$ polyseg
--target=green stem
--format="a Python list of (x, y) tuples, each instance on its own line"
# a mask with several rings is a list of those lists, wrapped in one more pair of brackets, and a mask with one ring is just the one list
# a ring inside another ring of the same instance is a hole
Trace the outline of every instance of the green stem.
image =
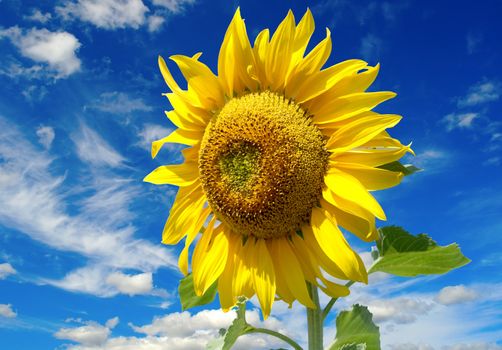
[(282, 340), (290, 345), (296, 350), (303, 350), (300, 345), (290, 338), (282, 334), (275, 331), (263, 328), (256, 328), (252, 327), (252, 328), (246, 331), (246, 334), (253, 333), (262, 333), (270, 335), (278, 338)]
[[(339, 299), (337, 298), (332, 298), (327, 304), (324, 309), (322, 313), (322, 321), (324, 321), (328, 315), (336, 301)], [(354, 284), (356, 282), (354, 281), (350, 281), (345, 284), (345, 286), (348, 288)]]
[(323, 350), (323, 323), (322, 312), (320, 306), (319, 300), (318, 291), (316, 286), (307, 282), (309, 293), (315, 306), (315, 309), (307, 308), (308, 330), (308, 340), (309, 350)]

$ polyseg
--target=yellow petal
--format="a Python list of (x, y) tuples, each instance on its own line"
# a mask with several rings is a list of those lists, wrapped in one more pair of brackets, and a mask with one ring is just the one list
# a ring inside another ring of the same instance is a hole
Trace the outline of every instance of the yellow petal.
[(307, 10), (295, 29), (295, 34), (293, 43), (291, 60), (288, 71), (288, 75), (303, 59), (306, 48), (313, 33), (315, 28), (314, 19), (309, 8)]
[(204, 131), (192, 131), (180, 129), (176, 129), (169, 135), (159, 140), (153, 141), (151, 151), (152, 158), (155, 158), (162, 147), (166, 143), (175, 143), (182, 144), (190, 146), (193, 146), (199, 143), (202, 139)]
[(383, 210), (379, 204), (360, 182), (352, 176), (337, 169), (331, 168), (328, 171), (324, 179), (327, 186), (330, 190), (338, 196), (346, 200), (357, 204), (364, 208), (377, 217), (382, 220), (386, 220)]
[(174, 79), (165, 62), (163, 58), (160, 55), (158, 58), (158, 62), (161, 73), (166, 83), (171, 90), (172, 91), (186, 102), (186, 103), (194, 105), (201, 105), (199, 100), (196, 96), (185, 91), (181, 89)]
[(351, 175), (361, 182), (363, 186), (370, 190), (381, 190), (396, 186), (400, 183), (404, 175), (403, 173), (386, 170), (353, 163), (329, 162), (337, 168)]
[(185, 118), (176, 110), (171, 110), (173, 111), (165, 111), (165, 113), (168, 119), (177, 127), (184, 130), (197, 132), (204, 131), (205, 127), (205, 125), (196, 124)]
[[(253, 54), (247, 33), (244, 21), (241, 16), (239, 7), (235, 13), (225, 35), (220, 51), (218, 61), (218, 74), (223, 87), (226, 94), (232, 98), (234, 91), (240, 93), (246, 89), (254, 90), (258, 85), (251, 77), (254, 73), (254, 69)], [(247, 72), (249, 68), (252, 72)]]
[(320, 95), (311, 101), (308, 102), (307, 106), (309, 109), (314, 105), (326, 105), (335, 99), (345, 95), (364, 92), (374, 81), (379, 71), (379, 63), (374, 67), (366, 67), (365, 71), (358, 73), (354, 71), (353, 74), (346, 75), (340, 80), (331, 86), (331, 88), (325, 91)]
[(169, 58), (177, 64), (188, 83), (189, 89), (194, 89), (193, 90), (204, 104), (204, 106), (210, 109), (216, 109), (224, 105), (224, 101), (223, 92), (217, 78), (206, 65), (190, 57), (181, 55), (174, 55)]
[(171, 208), (170, 213), (163, 230), (162, 239), (162, 244), (177, 244), (183, 236), (192, 232), (199, 230), (197, 218), (202, 215), (206, 198), (199, 182), (195, 182), (194, 184), (180, 189)]
[(184, 119), (191, 124), (195, 124), (199, 126), (206, 126), (211, 117), (211, 113), (208, 110), (194, 106), (188, 103), (181, 97), (175, 93), (167, 93), (163, 95), (165, 95), (169, 100), (174, 110)]
[(206, 230), (197, 244), (192, 257), (192, 265), (194, 288), (197, 295), (203, 295), (220, 276), (224, 269), (227, 261), (228, 253), (228, 238), (226, 233), (220, 228), (213, 229), (213, 225), (209, 224)]
[(323, 40), (306, 55), (296, 67), (296, 69), (292, 70), (290, 76), (291, 77), (288, 83), (285, 87), (286, 96), (295, 96), (302, 82), (308, 77), (321, 69), (321, 68), (326, 62), (330, 55), (332, 46), (331, 42), (330, 31), (326, 27), (326, 38)]
[(260, 304), (264, 319), (266, 319), (270, 313), (275, 296), (276, 288), (275, 275), (274, 266), (265, 242), (263, 239), (258, 239), (254, 248), (255, 250), (255, 256), (253, 270), (253, 281), (257, 296)]
[(302, 304), (310, 308), (316, 308), (310, 297), (307, 288), (303, 272), (300, 263), (288, 243), (286, 238), (283, 239), (276, 239), (270, 240), (269, 247), (271, 248), (270, 252), (273, 257), (279, 257), (278, 259), (274, 259), (274, 265), (277, 271), (276, 275), (280, 275), (283, 277), (287, 287), (291, 294)]
[(265, 90), (269, 88), (269, 83), (266, 76), (265, 69), (265, 60), (266, 60), (269, 43), (269, 30), (264, 28), (258, 35), (255, 40), (253, 49), (253, 53), (255, 60), (255, 72), (261, 84), (260, 84), (262, 89)]
[(265, 61), (266, 75), (268, 80), (271, 84), (272, 91), (277, 91), (283, 88), (284, 86), (287, 71), (291, 58), (295, 33), (295, 22), (293, 14), (291, 10), (289, 10), (287, 15), (283, 21), (279, 25), (272, 37)]
[(384, 92), (378, 92), (356, 93), (339, 97), (324, 104), (313, 104), (310, 106), (310, 110), (313, 115), (313, 122), (316, 124), (322, 124), (329, 123), (350, 118), (350, 117), (372, 109), (379, 104), (396, 96), (396, 93), (383, 91)]
[(233, 287), (232, 294), (235, 296), (244, 296), (250, 299), (254, 294), (252, 268), (253, 259), (254, 259), (253, 252), (254, 248), (250, 239), (247, 240), (245, 244), (241, 243), (242, 239), (239, 239), (239, 244), (236, 245), (236, 256), (233, 280)]
[[(367, 66), (367, 62), (360, 60), (355, 59), (344, 61), (312, 75), (305, 80), (301, 85), (301, 87), (296, 95), (294, 96), (297, 103), (304, 103), (317, 97), (334, 86), (344, 78), (354, 73)], [(312, 104), (314, 104), (318, 101), (313, 101)]]
[(193, 241), (196, 237), (207, 218), (211, 212), (211, 209), (208, 207), (202, 210), (202, 212), (196, 224), (190, 232), (187, 232), (186, 236), (185, 245), (179, 256), (178, 261), (178, 265), (181, 272), (186, 276), (188, 273), (188, 255), (189, 249)]
[(342, 233), (337, 226), (334, 218), (327, 214), (325, 210), (320, 208), (314, 208), (312, 211), (311, 226), (312, 224), (312, 231), (319, 245), (326, 255), (337, 264), (340, 268), (351, 280), (358, 281), (367, 282), (367, 273), (363, 263), (359, 255), (352, 250), (345, 239)]
[(197, 180), (199, 175), (198, 170), (197, 163), (192, 162), (188, 163), (184, 163), (175, 165), (166, 165), (158, 167), (144, 178), (143, 181), (155, 184), (167, 184), (179, 186), (181, 187), (190, 185)]
[(411, 144), (407, 146), (400, 145), (399, 147), (383, 147), (377, 148), (369, 146), (362, 146), (347, 152), (332, 155), (330, 159), (343, 162), (361, 164), (374, 167), (390, 163), (398, 160), (404, 156), (407, 152), (414, 153), (410, 148)]
[(233, 280), (235, 265), (236, 267), (236, 259), (238, 252), (238, 246), (241, 242), (240, 236), (235, 234), (229, 233), (228, 258), (224, 269), (218, 281), (218, 291), (220, 302), (221, 308), (226, 312), (232, 308), (236, 304), (237, 300), (237, 296), (233, 294), (233, 286), (234, 280)]
[(361, 146), (373, 138), (386, 129), (395, 126), (403, 118), (398, 115), (379, 115), (378, 117), (370, 116), (361, 118), (337, 130), (329, 139), (326, 146), (329, 151), (333, 153), (340, 153)]
[(319, 243), (316, 239), (311, 226), (309, 224), (302, 226), (303, 239), (305, 244), (308, 248), (310, 255), (323, 271), (336, 278), (343, 279), (347, 280), (350, 279), (342, 270), (337, 264), (337, 262), (332, 260), (325, 254), (324, 250), (320, 247)]
[(267, 240), (266, 243), (272, 259), (274, 266), (275, 275), (276, 281), (276, 292), (281, 300), (282, 300), (288, 304), (291, 309), (293, 301), (294, 303), (295, 298), (293, 294), (290, 290), (286, 281), (286, 279), (279, 267), (281, 263), (281, 257), (276, 254), (274, 250), (273, 240)]
[(333, 195), (331, 191), (323, 192), (324, 199), (320, 200), (321, 207), (331, 214), (331, 216), (335, 217), (338, 224), (361, 239), (367, 242), (373, 241), (378, 238), (378, 234), (375, 223), (375, 217), (371, 214), (358, 206), (353, 204)]

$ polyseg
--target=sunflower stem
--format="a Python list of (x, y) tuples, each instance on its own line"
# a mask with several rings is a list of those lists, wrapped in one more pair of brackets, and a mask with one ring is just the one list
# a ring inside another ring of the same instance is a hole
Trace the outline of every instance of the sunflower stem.
[(308, 350), (323, 350), (323, 322), (322, 311), (320, 307), (318, 292), (317, 287), (311, 283), (307, 282), (308, 290), (315, 307), (314, 309), (310, 308), (307, 308), (308, 332)]
[[(324, 321), (328, 315), (336, 301), (338, 300), (337, 296), (336, 298), (332, 298), (327, 304), (324, 309), (322, 313), (322, 320)], [(356, 282), (354, 281), (350, 281), (346, 283), (345, 286), (349, 288), (351, 286)]]
[(301, 346), (293, 340), (290, 338), (282, 334), (275, 331), (263, 328), (257, 328), (253, 327), (247, 331), (246, 330), (246, 334), (253, 333), (262, 333), (270, 335), (280, 339), (287, 343), (291, 346), (296, 350), (303, 350)]

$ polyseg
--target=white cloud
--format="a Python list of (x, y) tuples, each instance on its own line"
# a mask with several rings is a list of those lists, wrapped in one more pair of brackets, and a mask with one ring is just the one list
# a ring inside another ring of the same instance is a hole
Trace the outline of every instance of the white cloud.
[(20, 51), (22, 55), (35, 61), (47, 64), (50, 69), (56, 72), (55, 78), (64, 78), (76, 72), (80, 69), (81, 63), (79, 59), (75, 54), (81, 45), (77, 38), (72, 34), (64, 31), (52, 32), (46, 29), (33, 29), (26, 31), (16, 26), (4, 30), (0, 30), (0, 38), (5, 37), (9, 38), (12, 42)]
[(400, 297), (400, 298), (370, 301), (367, 305), (370, 311), (373, 315), (374, 322), (389, 322), (402, 324), (415, 322), (418, 316), (426, 314), (433, 308), (433, 304), (426, 300), (415, 298)]
[(470, 343), (458, 344), (450, 346), (446, 346), (441, 350), (502, 350), (502, 346), (498, 345), (494, 343), (478, 342), (474, 343)]
[(378, 61), (380, 55), (383, 44), (382, 39), (371, 33), (369, 33), (364, 37), (362, 38), (361, 43), (360, 49), (360, 53), (366, 60), (373, 59), (377, 59)]
[(34, 9), (31, 14), (31, 15), (23, 17), (26, 19), (44, 24), (49, 21), (52, 17), (51, 13), (43, 13), (38, 9)]
[(136, 29), (143, 25), (145, 21), (145, 15), (149, 10), (141, 0), (78, 0), (77, 2), (67, 1), (61, 6), (56, 7), (56, 12), (65, 18), (77, 17), (82, 21), (91, 23), (99, 28), (108, 29), (114, 29), (131, 27)]
[[(134, 336), (126, 337), (108, 337), (106, 341), (97, 345), (81, 344), (73, 345), (67, 345), (67, 350), (162, 350), (166, 349), (175, 350), (205, 350), (208, 342), (218, 337), (218, 333), (221, 328), (227, 328), (235, 318), (235, 312), (224, 313), (220, 310), (204, 310), (193, 315), (188, 312), (177, 312), (154, 318), (153, 323), (142, 326), (129, 325), (134, 331), (145, 336), (139, 337)], [(274, 338), (259, 334), (241, 336), (232, 349), (239, 350), (285, 347), (285, 343)], [(254, 310), (246, 312), (247, 321), (255, 326), (269, 328), (284, 332), (285, 328), (283, 323), (271, 317), (266, 322), (260, 321), (258, 312)]]
[(148, 105), (140, 98), (135, 98), (121, 92), (108, 92), (101, 94), (99, 100), (95, 103), (89, 106), (91, 108), (110, 113), (115, 114), (128, 114), (137, 111), (151, 111), (152, 107)]
[(483, 80), (469, 88), (467, 95), (464, 97), (459, 99), (457, 103), (459, 107), (473, 106), (483, 104), (488, 102), (495, 101), (499, 99), (501, 94), (502, 88), (500, 83), (496, 81)]
[(39, 143), (44, 146), (45, 149), (50, 149), (52, 143), (55, 137), (55, 132), (53, 128), (49, 126), (39, 126), (41, 127), (37, 128), (36, 133), (39, 139)]
[(153, 4), (168, 9), (170, 12), (174, 13), (178, 13), (183, 12), (188, 5), (190, 5), (194, 4), (196, 0), (153, 0)]
[(12, 308), (11, 304), (0, 304), (0, 317), (11, 318), (15, 318), (17, 315), (17, 313), (12, 310)]
[(148, 31), (151, 32), (155, 32), (161, 29), (161, 28), (165, 21), (165, 18), (161, 16), (155, 15), (151, 15), (153, 16), (149, 16), (147, 20), (148, 22)]
[(436, 297), (435, 300), (440, 303), (444, 305), (448, 305), (457, 304), (474, 300), (477, 298), (477, 294), (474, 290), (467, 288), (463, 285), (459, 285), (455, 286), (449, 286), (442, 289), (440, 291)]
[(87, 346), (99, 346), (105, 343), (111, 333), (111, 329), (117, 325), (119, 321), (118, 316), (107, 321), (104, 326), (99, 324), (95, 322), (88, 322), (84, 325), (79, 327), (71, 328), (62, 328), (57, 331), (53, 336), (58, 339), (70, 340), (81, 344)]
[(145, 273), (133, 275), (130, 275), (119, 272), (114, 272), (109, 275), (106, 279), (106, 283), (111, 285), (115, 287), (119, 291), (124, 294), (127, 294), (131, 296), (138, 294), (145, 294), (149, 293), (153, 289), (152, 280), (152, 273)]
[[(129, 206), (138, 195), (138, 188), (128, 180), (111, 173), (105, 168), (86, 168), (87, 177), (81, 175), (77, 189), (66, 186), (62, 175), (58, 175), (51, 167), (53, 160), (46, 152), (40, 151), (26, 140), (23, 134), (7, 120), (0, 118), (0, 156), (3, 160), (0, 165), (0, 224), (17, 230), (40, 242), (56, 249), (78, 253), (90, 259), (90, 265), (86, 267), (88, 271), (75, 270), (60, 281), (60, 287), (100, 295), (116, 292), (116, 288), (105, 283), (106, 276), (111, 272), (123, 269), (131, 269), (143, 272), (153, 272), (161, 267), (176, 267), (176, 260), (165, 247), (134, 237), (135, 228), (131, 223), (132, 214), (129, 210)], [(82, 190), (86, 194), (78, 201), (69, 201), (70, 195), (75, 195), (75, 190)], [(95, 281), (89, 286), (79, 282), (79, 274), (82, 281)], [(79, 209), (71, 212), (66, 208), (70, 204)], [(56, 285), (59, 281), (44, 281)], [(91, 151), (103, 151), (94, 147)], [(110, 148), (112, 154), (117, 153)], [(96, 271), (92, 271), (96, 265)]]
[[(139, 146), (147, 150), (150, 150), (152, 142), (160, 139), (169, 135), (174, 129), (167, 128), (160, 125), (147, 123), (143, 126), (142, 130), (138, 134), (139, 141), (138, 144)], [(168, 144), (164, 146), (169, 146)]]
[(447, 131), (451, 131), (456, 128), (461, 129), (467, 129), (473, 127), (473, 121), (479, 117), (479, 113), (461, 113), (457, 114), (455, 113), (451, 113), (442, 118), (441, 122), (445, 124)]
[(0, 264), (0, 280), (4, 279), (10, 275), (15, 274), (17, 271), (13, 268), (11, 264), (7, 263), (4, 263)]
[(418, 344), (406, 343), (403, 343), (399, 344), (389, 344), (391, 350), (435, 350), (432, 346), (425, 344)]
[(75, 144), (79, 158), (83, 161), (91, 164), (95, 166), (104, 166), (117, 167), (122, 165), (125, 160), (123, 156), (116, 151), (99, 135), (93, 130), (84, 124), (81, 124), (80, 131), (72, 136), (72, 139)]

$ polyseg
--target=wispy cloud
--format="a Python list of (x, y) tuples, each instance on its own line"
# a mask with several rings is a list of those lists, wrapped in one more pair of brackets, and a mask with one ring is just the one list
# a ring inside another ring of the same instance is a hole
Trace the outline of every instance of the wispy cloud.
[(478, 48), (482, 41), (483, 37), (479, 34), (475, 34), (471, 32), (467, 34), (466, 39), (466, 47), (467, 51), (469, 54), (473, 54)]
[[(0, 224), (13, 228), (40, 242), (56, 249), (78, 253), (90, 260), (89, 271), (76, 270), (64, 279), (75, 284), (79, 273), (86, 275), (82, 279), (92, 280), (92, 267), (98, 266), (97, 270), (105, 272), (93, 280), (98, 285), (90, 289), (81, 283), (81, 292), (100, 293), (104, 290), (118, 290), (105, 282), (107, 273), (124, 269), (133, 269), (142, 272), (152, 272), (161, 267), (175, 267), (176, 262), (167, 249), (142, 239), (134, 238), (135, 227), (131, 225), (131, 214), (128, 209), (129, 204), (137, 197), (138, 187), (108, 171), (108, 167), (92, 169), (92, 164), (102, 164), (94, 158), (90, 163), (89, 178), (83, 177), (79, 180), (79, 188), (85, 190), (85, 195), (79, 197), (78, 212), (67, 211), (68, 204), (78, 204), (68, 202), (68, 192), (64, 176), (54, 174), (51, 165), (54, 159), (31, 145), (15, 126), (0, 117), (0, 157), (4, 160), (0, 165)], [(87, 152), (108, 150), (112, 154), (118, 154), (114, 149), (90, 147)], [(100, 145), (100, 137), (96, 134), (84, 142), (96, 142)], [(81, 154), (83, 160), (89, 159), (90, 155)], [(52, 284), (57, 285), (56, 281), (44, 281)], [(117, 163), (124, 159), (115, 157)], [(106, 187), (107, 182), (115, 185)], [(81, 147), (81, 152), (87, 148)], [(61, 288), (65, 286), (62, 281)]]
[(26, 16), (23, 17), (27, 20), (28, 20), (41, 23), (44, 24), (51, 20), (53, 18), (52, 17), (51, 13), (43, 13), (38, 9), (33, 9), (30, 15)]
[(79, 157), (82, 161), (87, 162), (95, 166), (104, 166), (117, 167), (123, 164), (126, 159), (116, 151), (100, 136), (93, 130), (84, 124), (82, 123), (78, 132), (72, 135), (72, 139), (76, 147), (77, 153)]
[(494, 80), (483, 80), (470, 87), (465, 97), (459, 98), (457, 103), (458, 107), (462, 107), (475, 106), (498, 100), (502, 92), (502, 87), (500, 83)]
[(110, 92), (102, 93), (97, 101), (86, 108), (94, 109), (109, 113), (116, 114), (127, 114), (139, 111), (151, 111), (152, 107), (146, 104), (141, 98), (137, 98), (130, 96), (126, 93), (114, 91), (115, 92)]
[(153, 0), (153, 4), (167, 9), (171, 12), (174, 13), (180, 13), (184, 11), (187, 7), (195, 3), (197, 1), (195, 0)]
[(0, 38), (8, 38), (19, 50), (22, 56), (32, 59), (33, 61), (46, 64), (49, 69), (55, 72), (54, 78), (65, 78), (80, 70), (81, 62), (76, 53), (82, 44), (79, 41), (73, 34), (63, 31), (53, 32), (46, 29), (34, 29), (26, 30), (16, 26), (6, 29), (0, 30)]
[(364, 37), (362, 38), (361, 43), (360, 49), (360, 53), (365, 59), (370, 60), (379, 59), (383, 45), (382, 39), (371, 33), (369, 33)]
[(468, 129), (472, 127), (474, 120), (479, 118), (481, 116), (477, 113), (451, 113), (442, 118), (441, 122), (446, 126), (446, 131), (451, 131), (455, 129)]

